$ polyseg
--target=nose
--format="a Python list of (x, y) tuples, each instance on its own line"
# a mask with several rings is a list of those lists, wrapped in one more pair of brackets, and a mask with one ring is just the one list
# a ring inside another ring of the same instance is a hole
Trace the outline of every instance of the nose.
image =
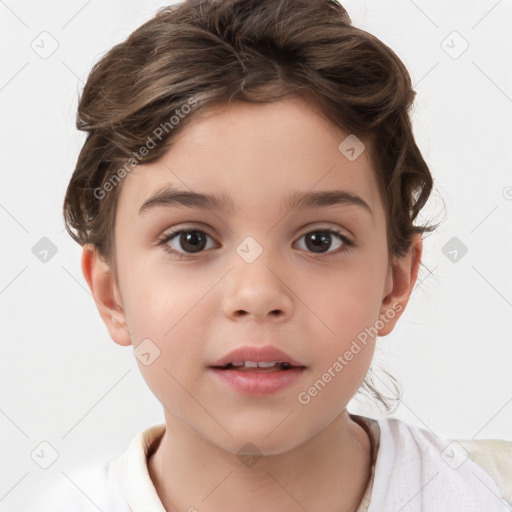
[(234, 320), (246, 320), (253, 319), (259, 321), (270, 320), (282, 322), (290, 318), (293, 313), (294, 304), (292, 298), (292, 292), (286, 275), (275, 268), (271, 267), (265, 259), (259, 258), (252, 263), (238, 262), (227, 277), (227, 291), (224, 295), (223, 306), (225, 315)]

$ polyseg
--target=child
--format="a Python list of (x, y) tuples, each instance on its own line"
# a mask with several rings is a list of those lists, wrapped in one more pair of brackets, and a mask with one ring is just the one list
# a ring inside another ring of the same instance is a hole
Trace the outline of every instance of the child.
[(345, 407), (362, 385), (388, 405), (367, 377), (378, 337), (389, 334), (405, 309), (421, 264), (422, 234), (435, 228), (413, 224), (432, 191), (432, 176), (414, 140), (409, 112), (415, 95), (408, 72), (393, 51), (375, 37), (353, 26), (344, 8), (333, 0), (191, 0), (164, 9), (106, 54), (92, 69), (80, 101), (77, 126), (88, 133), (65, 197), (64, 212), (68, 231), (83, 247), (82, 269), (106, 327), (116, 344), (132, 346), (142, 375), (164, 409), (165, 423), (143, 429), (123, 455), (83, 474), (87, 492), (71, 488), (68, 496), (52, 489), (48, 510), (87, 511), (309, 511), (506, 511), (504, 474), (483, 467), (466, 455), (459, 445), (394, 418), (375, 419), (349, 413)]

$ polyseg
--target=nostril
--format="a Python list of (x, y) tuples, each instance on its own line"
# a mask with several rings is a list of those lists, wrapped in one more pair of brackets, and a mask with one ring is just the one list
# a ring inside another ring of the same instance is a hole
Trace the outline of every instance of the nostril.
[[(239, 310), (235, 312), (234, 315), (238, 317), (249, 316), (250, 313), (247, 311), (243, 310)], [(269, 312), (268, 314), (274, 316), (282, 316), (284, 311), (277, 309)]]

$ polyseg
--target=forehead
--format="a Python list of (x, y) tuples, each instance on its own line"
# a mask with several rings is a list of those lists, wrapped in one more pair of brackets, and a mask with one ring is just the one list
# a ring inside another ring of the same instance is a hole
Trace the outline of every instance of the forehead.
[(187, 125), (173, 140), (169, 149), (158, 162), (147, 165), (139, 165), (124, 178), (118, 204), (118, 213), (136, 222), (141, 207), (147, 199), (167, 186), (187, 191), (223, 196), (231, 203), (230, 214), (240, 210), (257, 211), (286, 208), (291, 195), (295, 193), (343, 189), (363, 198), (374, 209), (374, 215), (381, 215), (377, 182), (371, 165), (368, 146), (356, 159), (350, 160), (340, 148), (349, 135), (320, 116), (315, 110), (302, 100), (294, 98), (267, 104), (232, 103), (228, 106), (217, 106), (194, 114)]

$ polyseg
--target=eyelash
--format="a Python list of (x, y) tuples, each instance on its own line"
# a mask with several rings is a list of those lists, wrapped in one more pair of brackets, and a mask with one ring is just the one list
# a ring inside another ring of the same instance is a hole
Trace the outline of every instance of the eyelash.
[[(319, 232), (324, 232), (338, 236), (344, 245), (336, 251), (330, 253), (322, 254), (311, 253), (319, 259), (325, 260), (344, 252), (349, 252), (357, 245), (349, 239), (338, 230), (330, 228), (314, 228), (300, 235), (299, 239), (308, 234)], [(197, 229), (193, 228), (181, 229), (167, 233), (158, 240), (158, 246), (163, 246), (164, 250), (178, 259), (189, 259), (196, 254), (202, 254), (200, 253), (182, 253), (173, 249), (171, 249), (167, 243), (179, 234), (195, 231), (206, 235), (213, 239), (208, 233), (201, 229)]]

